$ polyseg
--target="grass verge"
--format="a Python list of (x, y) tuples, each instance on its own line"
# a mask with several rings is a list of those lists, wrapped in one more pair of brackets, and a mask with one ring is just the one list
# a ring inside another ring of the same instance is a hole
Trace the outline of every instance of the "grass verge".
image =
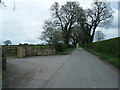
[(118, 63), (118, 60), (120, 60), (116, 57), (112, 56), (108, 54), (103, 53), (95, 51), (95, 50), (87, 48), (83, 48), (86, 50), (89, 52), (90, 52), (100, 57), (101, 58), (106, 60), (114, 66), (119, 69), (120, 69), (120, 63)]
[(68, 48), (66, 49), (62, 50), (64, 51), (58, 52), (57, 51), (56, 55), (67, 55), (72, 53), (75, 48)]

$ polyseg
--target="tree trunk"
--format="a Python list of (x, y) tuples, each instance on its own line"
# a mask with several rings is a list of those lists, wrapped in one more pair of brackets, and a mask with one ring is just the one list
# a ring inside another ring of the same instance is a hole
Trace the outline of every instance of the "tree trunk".
[(93, 42), (95, 32), (97, 25), (95, 25), (93, 29), (93, 32), (91, 36), (91, 42)]
[(72, 43), (76, 49), (77, 43), (78, 42), (72, 42)]
[(69, 35), (67, 31), (67, 35), (66, 33), (64, 37), (64, 42), (65, 44), (69, 44), (70, 33)]

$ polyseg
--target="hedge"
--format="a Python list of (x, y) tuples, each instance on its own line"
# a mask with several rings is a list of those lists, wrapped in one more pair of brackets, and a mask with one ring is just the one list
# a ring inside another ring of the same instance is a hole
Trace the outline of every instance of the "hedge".
[(73, 48), (75, 46), (71, 45), (70, 45), (62, 43), (59, 43), (55, 45), (55, 48), (57, 52), (59, 52), (63, 51), (68, 48)]
[[(94, 42), (87, 45), (84, 47), (88, 47), (87, 48), (95, 51), (103, 54), (108, 55), (111, 57), (115, 57), (117, 61), (118, 59), (120, 61), (120, 46), (119, 41), (120, 43), (120, 37), (118, 37), (116, 38), (110, 39), (97, 42)], [(120, 62), (119, 64), (120, 67)], [(117, 62), (118, 64), (118, 61)]]

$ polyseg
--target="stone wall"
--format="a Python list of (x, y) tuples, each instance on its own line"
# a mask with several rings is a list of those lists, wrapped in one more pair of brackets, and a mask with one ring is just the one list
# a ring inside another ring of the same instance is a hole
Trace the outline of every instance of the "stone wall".
[(37, 49), (32, 47), (32, 45), (20, 45), (17, 49), (17, 57), (19, 58), (23, 58), (29, 56), (43, 56), (54, 55), (56, 51), (56, 50), (51, 48), (51, 49), (46, 48), (38, 49), (40, 48)]
[(37, 56), (43, 56), (54, 55), (55, 53), (55, 49), (34, 49), (34, 55)]
[(25, 50), (26, 56), (33, 56), (34, 55), (34, 51), (33, 47), (29, 45), (25, 45), (25, 48), (26, 52)]

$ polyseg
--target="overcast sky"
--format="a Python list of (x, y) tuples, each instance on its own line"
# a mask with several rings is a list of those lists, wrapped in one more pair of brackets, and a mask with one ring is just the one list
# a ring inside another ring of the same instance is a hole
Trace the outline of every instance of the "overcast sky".
[[(93, 1), (92, 0), (15, 0), (16, 6), (16, 8), (17, 9), (13, 10), (13, 2), (14, 0), (4, 0), (7, 7), (0, 6), (0, 44), (1, 44), (6, 40), (11, 40), (12, 42), (12, 44), (27, 43), (38, 44), (43, 42), (38, 39), (40, 36), (42, 31), (43, 31), (42, 27), (44, 23), (45, 20), (50, 18), (51, 15), (49, 10), (51, 5), (55, 2), (59, 2), (60, 6), (61, 5), (66, 3), (66, 1), (76, 1), (80, 3), (80, 7), (81, 6), (86, 9), (86, 8), (90, 8)], [(118, 0), (107, 0), (111, 2), (111, 7), (113, 8), (114, 12), (114, 20), (112, 24), (108, 29), (98, 28), (97, 29), (97, 30), (101, 30), (106, 36), (105, 38), (107, 39), (117, 37), (118, 35)]]

